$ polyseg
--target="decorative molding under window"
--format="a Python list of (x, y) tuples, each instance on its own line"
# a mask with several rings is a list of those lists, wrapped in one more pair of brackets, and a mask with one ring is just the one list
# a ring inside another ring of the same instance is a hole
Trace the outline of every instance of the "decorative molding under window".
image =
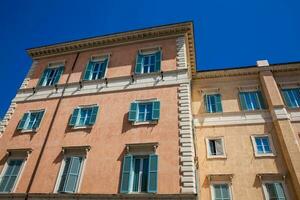
[(202, 88), (200, 91), (200, 92), (202, 95), (209, 94), (207, 95), (212, 94), (216, 94), (220, 93), (220, 88)]
[(70, 83), (66, 85), (62, 84), (57, 85), (57, 90), (54, 86), (44, 87), (36, 87), (34, 95), (32, 88), (23, 89), (19, 90), (14, 100), (14, 101), (18, 102), (22, 102), (26, 101), (46, 99), (57, 98), (62, 96), (63, 87), (66, 87), (64, 94), (64, 96), (73, 96), (91, 94), (109, 92), (122, 91), (139, 89), (146, 88), (153, 88), (165, 86), (176, 85), (183, 83), (188, 83), (189, 81), (186, 68), (182, 70), (177, 70), (164, 72), (164, 78), (162, 81), (160, 73), (156, 73), (136, 75), (133, 83), (131, 76), (118, 77), (114, 78), (107, 78), (107, 85), (104, 79), (100, 79), (102, 80), (89, 81), (81, 83)]
[(176, 39), (177, 51), (176, 61), (177, 65), (177, 69), (187, 69), (188, 65), (187, 67), (187, 61), (186, 44), (185, 37), (183, 36), (181, 37), (179, 37)]
[(16, 102), (12, 102), (2, 121), (0, 121), (0, 134), (4, 133), (5, 130), (17, 106), (17, 103)]
[(259, 85), (247, 85), (243, 86), (238, 87), (238, 90), (241, 92), (246, 92), (255, 91), (259, 91), (260, 89)]
[(270, 114), (269, 111), (265, 110), (257, 110), (259, 111), (239, 112), (234, 112), (212, 113), (205, 113), (200, 115), (194, 116), (194, 123), (196, 127), (218, 126), (231, 125), (253, 124), (262, 124), (268, 122), (272, 122), (272, 119)]
[(195, 168), (195, 164), (194, 160), (195, 156), (193, 138), (192, 122), (191, 107), (190, 103), (191, 101), (190, 86), (190, 82), (185, 84), (180, 84), (178, 89), (179, 105), (179, 121), (180, 143), (180, 154), (181, 186), (181, 193), (196, 193), (196, 187)]

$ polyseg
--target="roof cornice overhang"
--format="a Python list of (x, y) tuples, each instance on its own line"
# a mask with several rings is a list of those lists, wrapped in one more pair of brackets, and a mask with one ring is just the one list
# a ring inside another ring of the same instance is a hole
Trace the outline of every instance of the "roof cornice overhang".
[(258, 67), (256, 66), (244, 68), (237, 68), (220, 70), (202, 71), (197, 72), (193, 77), (194, 80), (200, 79), (217, 78), (221, 78), (237, 76), (257, 75), (262, 71), (270, 71), (275, 73), (284, 72), (288, 72), (299, 71), (300, 73), (300, 61), (299, 63), (295, 63), (289, 64), (291, 63), (283, 64), (278, 64), (272, 65), (265, 67)]
[(146, 41), (171, 38), (182, 35), (186, 37), (187, 42), (188, 56), (189, 65), (191, 66), (191, 71), (195, 73), (196, 72), (195, 65), (195, 56), (193, 28), (193, 22), (185, 22), (181, 23), (156, 27), (139, 30), (120, 33), (90, 38), (51, 45), (28, 49), (27, 52), (30, 57), (35, 60), (47, 57), (84, 51), (94, 49), (98, 49), (116, 46)]

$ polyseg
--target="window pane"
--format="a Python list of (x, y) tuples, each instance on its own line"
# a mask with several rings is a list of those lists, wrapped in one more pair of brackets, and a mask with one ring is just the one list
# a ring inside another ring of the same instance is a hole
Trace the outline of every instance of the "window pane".
[(140, 159), (136, 158), (134, 161), (134, 168), (133, 183), (133, 187), (132, 191), (134, 192), (138, 192), (139, 184), (140, 178), (139, 180), (140, 170)]
[(5, 170), (4, 175), (2, 178), (0, 185), (0, 192), (10, 192), (12, 189), (14, 185), (20, 170), (21, 166), (23, 162), (23, 160), (10, 160), (7, 165), (6, 172)]
[(216, 149), (215, 140), (209, 140), (210, 154), (212, 155), (216, 155)]
[(147, 191), (147, 187), (148, 175), (149, 160), (148, 158), (144, 158), (143, 161), (143, 171), (141, 185), (142, 183), (141, 188), (141, 192), (145, 192)]

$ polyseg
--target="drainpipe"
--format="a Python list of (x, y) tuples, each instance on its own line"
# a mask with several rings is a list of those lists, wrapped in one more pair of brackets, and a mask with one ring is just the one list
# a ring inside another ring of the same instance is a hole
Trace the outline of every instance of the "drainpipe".
[(42, 147), (40, 153), (38, 157), (37, 162), (34, 168), (32, 176), (31, 175), (30, 180), (28, 186), (26, 190), (26, 195), (25, 200), (28, 200), (29, 194), (30, 191), (37, 172), (38, 167), (39, 167), (41, 159), (43, 154), (51, 131), (53, 127), (54, 121), (58, 111), (60, 105), (64, 95), (65, 90), (68, 85), (69, 80), (72, 73), (75, 67), (75, 65), (79, 56), (79, 52), (78, 52), (75, 59), (71, 69), (71, 71), (68, 75), (66, 82), (63, 87), (62, 94), (59, 98), (59, 100), (57, 104), (52, 118), (50, 124), (49, 128), (47, 132), (46, 137), (42, 145)]

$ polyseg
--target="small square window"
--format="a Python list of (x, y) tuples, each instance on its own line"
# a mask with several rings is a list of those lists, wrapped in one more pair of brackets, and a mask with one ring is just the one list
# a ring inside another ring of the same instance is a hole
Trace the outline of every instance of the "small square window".
[(259, 91), (250, 91), (248, 92), (240, 92), (239, 94), (240, 102), (242, 110), (250, 111), (257, 110), (265, 109), (266, 108), (263, 97), (262, 98), (262, 93)]
[(160, 101), (156, 100), (152, 100), (154, 101), (135, 101), (131, 103), (128, 117), (129, 121), (133, 122), (135, 124), (154, 123), (155, 123), (159, 120), (160, 116)]
[(223, 138), (210, 138), (208, 139), (207, 140), (207, 146), (208, 158), (224, 158), (226, 157), (224, 149), (224, 143)]
[(272, 141), (271, 140), (269, 136), (270, 135), (257, 135), (255, 136), (250, 136), (252, 137), (252, 141), (254, 148), (255, 152), (255, 156), (257, 157), (264, 156), (274, 156), (273, 149)]
[(206, 112), (211, 113), (222, 112), (222, 108), (221, 95), (219, 94), (207, 94), (203, 97), (205, 98), (204, 101), (205, 99)]
[(230, 187), (228, 183), (213, 183), (211, 188), (212, 192), (212, 200), (230, 200), (232, 199), (231, 194), (231, 192)]
[(64, 68), (63, 66), (59, 67), (54, 67), (56, 68), (50, 67), (48, 68), (44, 70), (44, 71), (38, 85), (41, 86), (49, 86), (57, 84), (63, 72)]
[(35, 130), (39, 127), (44, 114), (44, 110), (41, 110), (37, 111), (30, 111), (25, 113), (19, 123), (17, 128), (18, 130), (27, 131), (31, 131)]

